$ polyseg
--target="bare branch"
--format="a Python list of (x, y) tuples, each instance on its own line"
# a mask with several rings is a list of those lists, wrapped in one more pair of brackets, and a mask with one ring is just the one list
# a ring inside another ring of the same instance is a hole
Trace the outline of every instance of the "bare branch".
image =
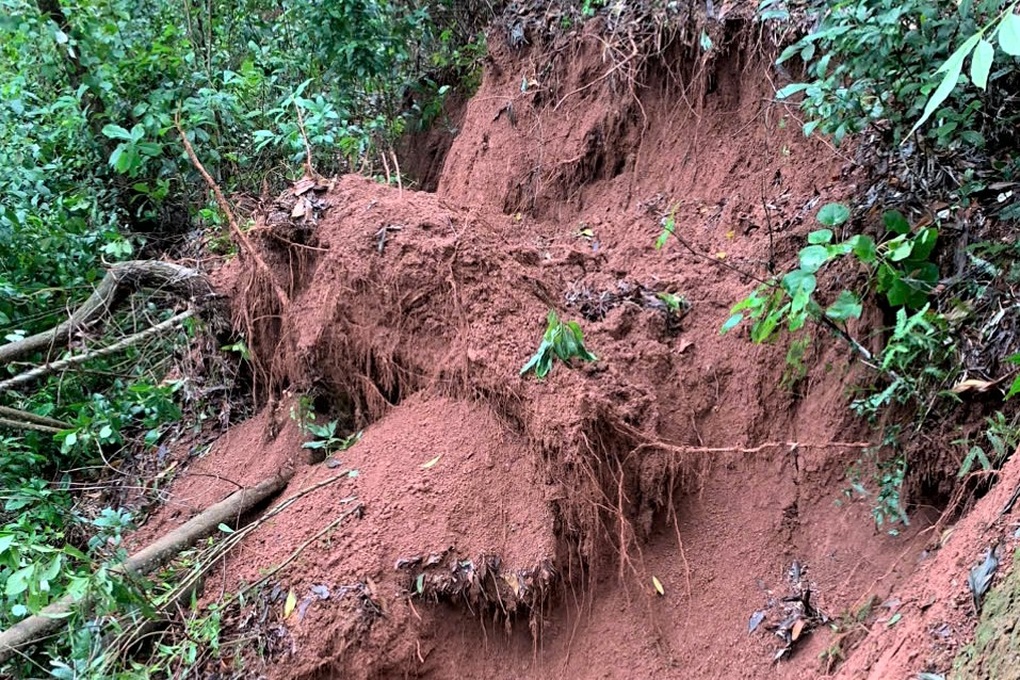
[(0, 415), (10, 419), (21, 421), (26, 421), (43, 425), (58, 429), (68, 429), (72, 427), (71, 424), (58, 420), (35, 414), (31, 412), (4, 406), (0, 406)]
[(164, 289), (201, 308), (205, 308), (210, 299), (217, 297), (207, 278), (198, 271), (167, 262), (142, 260), (117, 263), (111, 266), (90, 297), (71, 314), (67, 321), (50, 330), (8, 344), (0, 345), (0, 367), (22, 357), (38, 352), (45, 352), (44, 361), (48, 360), (54, 353), (63, 350), (73, 333), (99, 320), (120, 303), (130, 293), (143, 288), (155, 288)]
[(193, 316), (195, 312), (192, 308), (145, 330), (122, 339), (104, 348), (82, 353), (62, 360), (47, 363), (6, 380), (0, 382), (0, 393), (12, 388), (32, 381), (40, 377), (98, 358), (114, 354), (154, 336), (171, 329), (183, 321)]
[(241, 230), (230, 206), (219, 187), (203, 165), (197, 155), (178, 119), (174, 122), (177, 131), (192, 164), (199, 173), (213, 194), (221, 210), (225, 215), (232, 233), (237, 237), (243, 250), (254, 260), (257, 266), (267, 278), (283, 309), (289, 305), (289, 297), (277, 281), (272, 271), (251, 242), (246, 233)]

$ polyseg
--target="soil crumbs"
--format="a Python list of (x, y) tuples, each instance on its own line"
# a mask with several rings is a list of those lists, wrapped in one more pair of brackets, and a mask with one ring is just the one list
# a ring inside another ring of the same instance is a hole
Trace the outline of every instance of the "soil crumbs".
[[(692, 107), (680, 106), (671, 53), (648, 66), (639, 91), (620, 90), (592, 67), (601, 62), (598, 35), (574, 35), (571, 50), (510, 46), (494, 34), (483, 85), (468, 107), (433, 194), (388, 187), (357, 176), (299, 183), (260, 217), (251, 233), (291, 301), (281, 309), (266, 281), (246, 269), (236, 277), (231, 299), (249, 338), (269, 404), (258, 417), (235, 427), (175, 482), (170, 501), (142, 531), (158, 535), (207, 505), (290, 464), (297, 470), (283, 498), (329, 480), (259, 529), (225, 560), (218, 579), (227, 591), (281, 566), (262, 596), (286, 643), (260, 655), (252, 644), (241, 675), (280, 678), (616, 678), (817, 677), (832, 669), (865, 636), (866, 659), (880, 658), (897, 588), (918, 568), (936, 513), (915, 509), (911, 525), (895, 538), (876, 531), (866, 503), (841, 501), (846, 469), (861, 456), (868, 435), (845, 408), (846, 386), (868, 379), (835, 342), (819, 337), (806, 354), (803, 375), (785, 376), (784, 348), (752, 345), (738, 333), (718, 334), (730, 308), (769, 267), (793, 261), (818, 207), (853, 192), (844, 157), (784, 124), (766, 79), (770, 60), (750, 56), (730, 30)], [(518, 374), (541, 340), (549, 309), (580, 320), (597, 363), (556, 366), (545, 381)], [(301, 394), (312, 398), (317, 412), (364, 436), (351, 448), (319, 462), (301, 448)], [(846, 677), (908, 677), (939, 658), (931, 635), (912, 638), (914, 653), (875, 674), (867, 662), (842, 667)], [(777, 606), (795, 585), (800, 599), (810, 592), (811, 624), (781, 621), (790, 609)], [(883, 605), (886, 617), (848, 632), (828, 624)], [(653, 244), (669, 214), (680, 236), (659, 252)], [(682, 314), (660, 304), (664, 294), (684, 297)]]

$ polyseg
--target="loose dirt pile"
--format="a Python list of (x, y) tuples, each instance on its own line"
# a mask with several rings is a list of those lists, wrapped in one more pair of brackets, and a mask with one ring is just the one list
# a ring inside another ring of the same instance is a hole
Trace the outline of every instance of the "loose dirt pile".
[[(714, 58), (684, 65), (690, 49), (679, 39), (641, 69), (639, 82), (621, 82), (602, 33), (586, 31), (550, 45), (518, 45), (494, 32), (482, 88), (470, 101), (434, 194), (412, 192), (354, 177), (299, 183), (260, 218), (252, 233), (290, 299), (282, 309), (265, 281), (246, 270), (230, 293), (258, 364), (259, 392), (270, 404), (259, 417), (236, 427), (175, 484), (171, 502), (152, 522), (159, 530), (185, 519), (188, 513), (289, 463), (298, 469), (285, 496), (339, 474), (260, 530), (225, 562), (226, 589), (294, 558), (274, 579), (272, 614), (287, 645), (262, 659), (270, 677), (608, 677), (804, 677), (820, 673), (819, 654), (834, 641), (821, 628), (777, 666), (780, 639), (766, 632), (795, 560), (818, 608), (832, 617), (888, 593), (915, 564), (931, 514), (919, 509), (909, 530), (895, 538), (875, 533), (865, 504), (837, 504), (867, 432), (851, 420), (845, 402), (849, 387), (869, 378), (836, 342), (820, 336), (807, 353), (804, 376), (785, 376), (785, 348), (752, 345), (738, 333), (718, 335), (730, 307), (761, 277), (793, 260), (818, 206), (853, 193), (844, 156), (820, 142), (804, 140), (789, 112), (771, 103), (769, 59), (748, 47), (749, 23), (736, 19), (713, 23)], [(549, 309), (581, 322), (596, 364), (555, 367), (544, 382), (518, 373), (539, 344)], [(327, 462), (308, 462), (292, 413), (301, 412), (300, 395), (311, 395), (318, 413), (363, 438)], [(659, 252), (654, 246), (664, 217), (673, 214), (679, 236)], [(659, 293), (683, 296), (690, 308), (671, 314)], [(757, 611), (767, 620), (751, 635), (747, 622)], [(333, 530), (322, 531), (354, 507), (359, 512)], [(292, 591), (298, 605), (284, 618), (284, 597)]]

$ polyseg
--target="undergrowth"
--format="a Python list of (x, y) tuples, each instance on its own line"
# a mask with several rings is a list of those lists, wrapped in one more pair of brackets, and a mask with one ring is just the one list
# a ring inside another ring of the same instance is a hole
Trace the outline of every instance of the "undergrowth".
[[(748, 320), (752, 342), (771, 342), (789, 333), (788, 369), (791, 383), (804, 374), (803, 355), (812, 333), (818, 329), (846, 343), (857, 359), (874, 368), (873, 380), (850, 404), (855, 414), (898, 435), (867, 455), (849, 470), (850, 495), (870, 497), (876, 524), (885, 528), (907, 522), (907, 496), (916, 455), (931, 448), (917, 445), (917, 434), (931, 429), (933, 416), (946, 423), (960, 404), (980, 394), (994, 395), (981, 443), (965, 439), (943, 445), (964, 447), (959, 468), (944, 473), (962, 480), (999, 467), (1014, 449), (1015, 428), (1005, 425), (995, 402), (1020, 393), (1020, 376), (1015, 375), (1018, 339), (1009, 333), (1018, 318), (1015, 290), (1018, 252), (1012, 230), (1020, 213), (1020, 202), (1012, 190), (1020, 141), (1016, 133), (1020, 107), (1014, 94), (1020, 78), (1020, 19), (1018, 3), (992, 0), (945, 3), (922, 0), (812, 0), (805, 5), (762, 0), (757, 19), (782, 35), (784, 27), (812, 26), (791, 41), (775, 62), (788, 82), (778, 84), (777, 100), (801, 108), (805, 135), (825, 135), (838, 144), (852, 137), (861, 142), (859, 156), (879, 167), (850, 205), (828, 204), (816, 214), (821, 228), (810, 232), (793, 268), (761, 284), (734, 307), (721, 332), (729, 332)], [(867, 305), (876, 306), (885, 322), (881, 352), (872, 354), (855, 334), (868, 332), (858, 321)], [(833, 291), (828, 283), (850, 272), (855, 287)]]

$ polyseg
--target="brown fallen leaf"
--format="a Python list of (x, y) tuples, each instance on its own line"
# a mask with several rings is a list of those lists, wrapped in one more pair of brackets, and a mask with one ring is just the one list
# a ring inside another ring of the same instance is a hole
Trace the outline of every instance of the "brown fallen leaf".
[(793, 626), (791, 630), (791, 641), (797, 641), (803, 631), (805, 624), (805, 619), (797, 619)]
[(306, 214), (307, 206), (306, 208), (307, 202), (305, 199), (299, 199), (295, 204), (292, 210), (291, 217), (295, 219), (302, 217)]
[(295, 183), (294, 188), (294, 193), (296, 196), (300, 196), (313, 188), (316, 188), (316, 182), (314, 179), (304, 178)]

